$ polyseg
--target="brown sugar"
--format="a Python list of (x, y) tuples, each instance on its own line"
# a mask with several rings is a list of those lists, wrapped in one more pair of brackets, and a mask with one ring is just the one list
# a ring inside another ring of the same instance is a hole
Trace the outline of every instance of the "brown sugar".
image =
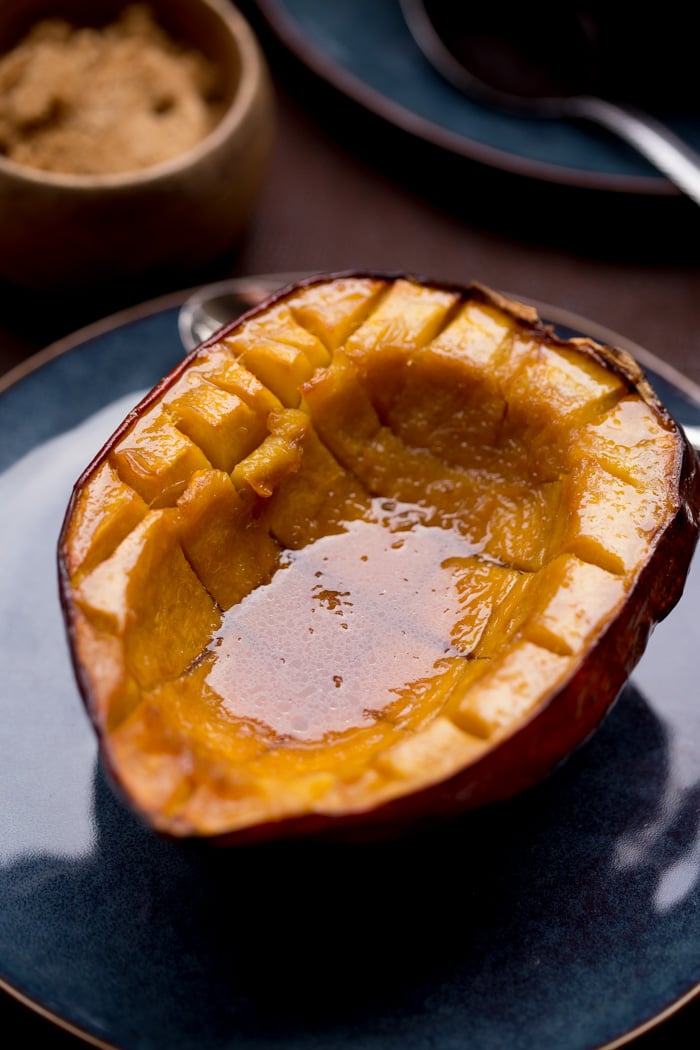
[(210, 132), (221, 117), (218, 70), (200, 52), (178, 45), (155, 20), (147, 5), (135, 4), (127, 7), (115, 22), (100, 28), (74, 26), (59, 18), (40, 20), (14, 49), (0, 58), (0, 154), (19, 164), (55, 172), (79, 174), (109, 174), (144, 168), (162, 162), (192, 148)]

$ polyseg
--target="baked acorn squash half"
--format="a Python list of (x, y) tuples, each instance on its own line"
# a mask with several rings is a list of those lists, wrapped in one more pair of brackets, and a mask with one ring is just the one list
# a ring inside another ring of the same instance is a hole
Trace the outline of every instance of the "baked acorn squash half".
[(112, 785), (149, 827), (164, 835), (233, 843), (307, 833), (376, 837), (512, 796), (544, 777), (591, 734), (611, 706), (647, 644), (651, 631), (680, 598), (698, 534), (700, 485), (697, 456), (628, 354), (586, 339), (561, 340), (530, 309), (480, 285), (453, 287), (408, 275), (345, 273), (312, 278), (287, 287), (192, 351), (130, 414), (75, 484), (59, 540), (60, 589), (75, 671)]

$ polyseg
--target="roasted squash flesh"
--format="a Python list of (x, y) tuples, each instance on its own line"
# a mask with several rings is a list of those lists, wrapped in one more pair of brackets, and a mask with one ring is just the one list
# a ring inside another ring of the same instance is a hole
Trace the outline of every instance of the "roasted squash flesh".
[[(396, 823), (505, 798), (548, 771), (594, 728), (633, 668), (653, 627), (679, 599), (698, 532), (699, 485), (696, 459), (630, 357), (586, 340), (560, 340), (528, 309), (480, 286), (454, 289), (403, 275), (347, 274), (313, 279), (286, 289), (197, 350), (155, 388), (99, 454), (76, 484), (58, 545), (62, 595), (77, 676), (99, 736), (104, 761), (131, 805), (160, 833), (236, 840), (306, 830)], [(657, 588), (650, 568), (663, 556), (666, 584)]]

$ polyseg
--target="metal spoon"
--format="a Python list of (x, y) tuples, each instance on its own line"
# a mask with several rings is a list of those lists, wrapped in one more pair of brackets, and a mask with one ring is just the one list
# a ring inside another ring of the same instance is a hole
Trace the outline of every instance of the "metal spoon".
[[(545, 118), (583, 120), (604, 127), (632, 146), (690, 198), (700, 205), (700, 155), (658, 120), (628, 104), (609, 100), (586, 92), (566, 93), (556, 81), (556, 77), (547, 78), (545, 70), (541, 70), (540, 85), (555, 89), (545, 94), (533, 94), (534, 79), (521, 93), (520, 86), (509, 80), (508, 88), (494, 83), (482, 72), (478, 74), (451, 50), (444, 37), (445, 29), (438, 28), (432, 15), (440, 9), (458, 31), (467, 34), (473, 5), (450, 2), (439, 5), (429, 0), (399, 0), (405, 21), (415, 41), (425, 56), (443, 76), (466, 95), (482, 102), (517, 114), (541, 116)], [(498, 9), (502, 24), (507, 23), (508, 15)]]
[(700, 426), (695, 425), (682, 424), (685, 433), (688, 439), (695, 449), (700, 453)]
[(233, 278), (199, 288), (188, 297), (180, 309), (178, 317), (178, 328), (181, 341), (188, 354), (224, 325), (260, 303), (275, 291), (303, 276), (299, 273), (279, 273), (248, 278)]

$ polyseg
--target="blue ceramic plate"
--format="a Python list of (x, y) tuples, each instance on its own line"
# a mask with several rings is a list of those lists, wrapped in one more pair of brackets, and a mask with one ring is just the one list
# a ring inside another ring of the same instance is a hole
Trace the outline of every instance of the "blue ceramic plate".
[[(506, 171), (563, 184), (628, 193), (662, 195), (676, 194), (675, 187), (630, 147), (596, 128), (563, 120), (545, 120), (508, 114), (467, 99), (435, 72), (412, 39), (401, 13), (399, 0), (265, 0), (256, 0), (256, 6), (281, 42), (319, 76), (370, 111), (423, 140), (458, 155)], [(687, 114), (665, 113), (654, 114), (691, 145), (700, 151), (700, 119)]]
[[(697, 703), (697, 654), (700, 649), (700, 563), (696, 563), (682, 601), (654, 635), (643, 661), (596, 735), (545, 782), (510, 802), (404, 841), (356, 847), (306, 842), (225, 851), (158, 840), (123, 807), (103, 781), (93, 734), (74, 683), (58, 600), (55, 547), (72, 483), (128, 410), (180, 357), (178, 301), (160, 300), (89, 329), (43, 353), (0, 388), (0, 675), (0, 986), (93, 1043), (144, 1050), (439, 1050), (495, 1048), (589, 1050), (625, 1037), (677, 1007), (700, 988), (700, 850), (697, 834), (700, 707)], [(700, 399), (661, 366), (651, 377), (683, 422), (700, 423)], [(547, 307), (549, 320), (601, 336), (603, 331)]]

